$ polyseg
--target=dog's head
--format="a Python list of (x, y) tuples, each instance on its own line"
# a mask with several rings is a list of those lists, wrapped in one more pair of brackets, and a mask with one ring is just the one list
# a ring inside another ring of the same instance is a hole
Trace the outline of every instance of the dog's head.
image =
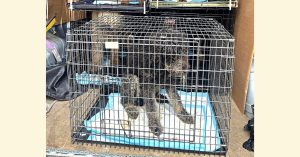
[(183, 74), (187, 73), (187, 71), (189, 68), (188, 57), (186, 53), (182, 52), (183, 51), (187, 51), (183, 49), (180, 49), (179, 52), (178, 52), (174, 54), (171, 53), (171, 54), (166, 55), (165, 65), (165, 69), (173, 76), (177, 77), (181, 77)]
[(166, 37), (161, 41), (163, 41), (160, 46), (160, 54), (163, 55), (164, 60), (163, 63), (166, 71), (167, 71), (172, 75), (170, 76), (180, 77), (184, 74), (186, 73), (189, 68), (188, 57), (188, 43), (185, 38), (184, 34), (180, 33), (176, 31), (170, 31), (172, 32), (167, 32)]

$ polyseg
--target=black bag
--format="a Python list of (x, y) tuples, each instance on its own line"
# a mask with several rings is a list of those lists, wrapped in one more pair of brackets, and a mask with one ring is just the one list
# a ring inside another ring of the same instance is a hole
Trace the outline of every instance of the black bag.
[[(248, 140), (243, 143), (243, 148), (247, 149), (249, 151), (254, 151), (254, 118), (250, 119), (246, 125), (244, 127), (245, 130), (250, 132), (250, 138)], [(252, 105), (252, 110), (254, 115), (254, 105)]]
[(51, 33), (47, 32), (46, 35), (46, 68), (48, 69), (54, 67), (59, 64), (63, 63), (65, 59), (66, 55), (65, 51), (66, 41), (61, 38)]
[(57, 66), (46, 71), (46, 95), (57, 100), (70, 100), (75, 98), (81, 94), (76, 94), (71, 92), (70, 89), (70, 87), (68, 83), (67, 71), (67, 67), (66, 63), (64, 63)]

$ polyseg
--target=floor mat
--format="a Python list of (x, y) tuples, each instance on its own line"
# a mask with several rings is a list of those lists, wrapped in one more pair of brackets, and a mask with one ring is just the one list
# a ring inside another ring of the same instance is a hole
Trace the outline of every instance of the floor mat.
[[(161, 123), (164, 128), (164, 132), (158, 137), (154, 136), (150, 131), (148, 127), (148, 119), (145, 112), (142, 108), (139, 108), (140, 112), (139, 117), (135, 120), (129, 119), (121, 103), (121, 98), (119, 93), (111, 93), (106, 107), (88, 120), (83, 121), (86, 129), (93, 133), (87, 139), (91, 141), (98, 141), (133, 145), (154, 147), (180, 149), (183, 150), (204, 151), (213, 152), (221, 147), (221, 141), (216, 120), (214, 114), (209, 98), (208, 93), (194, 92), (188, 92), (178, 91), (179, 94), (183, 103), (184, 108), (195, 118), (195, 124), (185, 124), (178, 119), (171, 107), (167, 104), (157, 104), (161, 114)], [(160, 94), (167, 96), (166, 92), (162, 89)]]

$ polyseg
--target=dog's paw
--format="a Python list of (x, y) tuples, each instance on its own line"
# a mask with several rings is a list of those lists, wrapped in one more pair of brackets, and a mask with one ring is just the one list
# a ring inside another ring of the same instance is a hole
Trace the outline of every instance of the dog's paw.
[(193, 116), (189, 115), (177, 115), (178, 118), (183, 122), (187, 124), (194, 124), (194, 120)]
[(163, 128), (160, 123), (159, 121), (150, 121), (149, 124), (149, 128), (152, 133), (156, 136), (160, 136), (163, 132)]
[(127, 113), (129, 118), (133, 119), (137, 119), (138, 115), (139, 117), (139, 112), (136, 106), (129, 106), (125, 108), (125, 109)]
[(151, 126), (153, 127), (149, 127), (151, 132), (156, 136), (160, 136), (162, 134), (163, 130), (163, 128), (158, 126), (155, 127)]
[(152, 133), (156, 136), (160, 136), (162, 134), (163, 130), (162, 128), (157, 127), (153, 127), (151, 130)]

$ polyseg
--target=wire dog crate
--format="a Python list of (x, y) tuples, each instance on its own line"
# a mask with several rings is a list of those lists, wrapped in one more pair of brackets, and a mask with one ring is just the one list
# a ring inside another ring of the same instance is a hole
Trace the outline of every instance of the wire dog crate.
[(86, 142), (123, 144), (142, 147), (148, 147), (205, 153), (226, 154), (228, 144), (232, 80), (234, 68), (234, 40), (231, 34), (220, 24), (213, 19), (154, 16), (103, 16), (71, 30), (67, 33), (67, 55), (69, 84), (72, 90), (83, 94), (70, 102), (71, 131), (73, 141)]

